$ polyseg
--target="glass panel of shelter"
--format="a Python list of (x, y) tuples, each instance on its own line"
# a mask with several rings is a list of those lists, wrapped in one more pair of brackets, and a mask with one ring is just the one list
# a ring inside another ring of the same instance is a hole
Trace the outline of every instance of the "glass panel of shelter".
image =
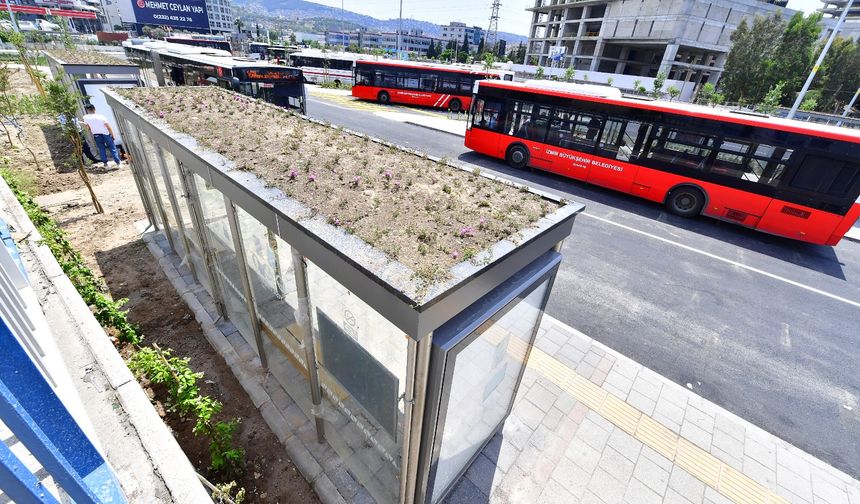
[(160, 154), (151, 140), (145, 133), (139, 132), (146, 162), (157, 192), (156, 198), (163, 212), (163, 217), (166, 221), (166, 228), (170, 244), (173, 250), (183, 258), (186, 253), (183, 243), (182, 237), (179, 233), (176, 217), (174, 210), (172, 199), (168, 191), (167, 183), (164, 178), (162, 167), (162, 160)]
[(156, 229), (162, 228), (163, 224), (160, 211), (155, 200), (155, 194), (152, 188), (151, 180), (148, 174), (149, 169), (141, 150), (139, 141), (137, 139), (137, 128), (127, 121), (122, 121), (131, 141), (128, 142), (131, 148), (132, 156), (132, 168), (136, 173), (136, 180), (140, 189), (142, 189), (146, 201), (144, 203), (149, 206), (149, 210), (151, 222)]

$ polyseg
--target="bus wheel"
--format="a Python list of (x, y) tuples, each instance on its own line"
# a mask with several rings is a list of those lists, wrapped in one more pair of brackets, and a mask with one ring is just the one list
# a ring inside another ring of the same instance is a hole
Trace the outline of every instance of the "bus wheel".
[(666, 205), (669, 211), (674, 214), (684, 217), (693, 217), (700, 214), (705, 202), (705, 197), (701, 190), (690, 186), (684, 186), (674, 189), (667, 198)]
[(377, 96), (378, 101), (383, 104), (389, 104), (390, 102), (390, 96), (388, 92), (384, 91), (380, 91)]
[(516, 169), (522, 169), (527, 166), (529, 159), (529, 154), (527, 149), (523, 145), (515, 144), (508, 148), (506, 158), (507, 163), (512, 167)]
[(462, 104), (459, 99), (455, 99), (451, 100), (448, 107), (451, 112), (460, 112), (462, 108)]

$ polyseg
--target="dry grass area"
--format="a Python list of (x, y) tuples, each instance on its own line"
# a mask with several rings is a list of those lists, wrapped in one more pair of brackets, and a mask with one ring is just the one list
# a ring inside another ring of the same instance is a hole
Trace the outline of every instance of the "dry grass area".
[(203, 145), (232, 160), (239, 169), (250, 171), (323, 216), (332, 224), (351, 233), (409, 267), (420, 277), (429, 280), (442, 278), (453, 264), (471, 259), (484, 249), (526, 228), (557, 208), (557, 204), (518, 188), (436, 162), (421, 156), (373, 142), (367, 138), (315, 123), (288, 112), (243, 96), (212, 87), (182, 87), (178, 88), (140, 88), (121, 90), (121, 94), (141, 107), (150, 117), (163, 119), (173, 129), (193, 136)]
[(98, 51), (77, 51), (59, 50), (55, 49), (48, 52), (51, 56), (60, 61), (67, 64), (84, 65), (130, 65), (129, 62)]

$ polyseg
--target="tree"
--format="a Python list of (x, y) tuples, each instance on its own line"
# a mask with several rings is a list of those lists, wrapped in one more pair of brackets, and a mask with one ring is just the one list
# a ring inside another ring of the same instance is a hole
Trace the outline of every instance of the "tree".
[(460, 50), (461, 53), (468, 55), (470, 51), (470, 47), (469, 42), (467, 37), (464, 37), (463, 43), (459, 50)]
[(538, 66), (535, 73), (535, 78), (536, 80), (540, 80), (544, 79), (545, 74), (545, 70), (542, 66)]
[(488, 71), (492, 69), (495, 62), (495, 57), (492, 53), (488, 52), (483, 54), (483, 66), (485, 71)]
[(244, 26), (244, 23), (239, 16), (234, 20), (234, 24), (236, 28), (237, 32), (241, 32)]
[(454, 52), (450, 48), (446, 48), (445, 50), (441, 52), (440, 56), (439, 56), (442, 61), (451, 62), (454, 56)]
[(296, 36), (294, 32), (291, 32), (289, 36), (289, 43), (294, 46), (298, 43), (297, 42)]
[(478, 46), (477, 47), (477, 54), (479, 54), (479, 55), (484, 53), (485, 45), (485, 39), (486, 38), (482, 37), (479, 42)]
[(662, 89), (665, 83), (667, 76), (665, 72), (661, 71), (656, 75), (656, 77), (652, 84), (652, 90), (651, 95), (655, 98), (659, 98), (662, 93)]
[(799, 106), (799, 110), (804, 111), (814, 111), (817, 107), (818, 102), (821, 97), (821, 90), (812, 90), (807, 92), (802, 102)]
[(783, 95), (786, 84), (786, 81), (781, 81), (769, 89), (762, 101), (757, 105), (756, 110), (761, 113), (770, 114), (779, 106)]
[(814, 88), (821, 93), (816, 105), (817, 110), (832, 113), (841, 114), (845, 105), (849, 103), (854, 93), (860, 86), (860, 44), (856, 43), (850, 38), (840, 38), (834, 41), (822, 64), (822, 68), (813, 84)]
[(36, 68), (35, 62), (31, 60), (31, 52), (27, 46), (23, 33), (12, 30), (0, 29), (3, 33), (3, 38), (13, 45), (17, 51), (22, 64), (26, 72), (42, 98), (47, 98), (42, 81), (42, 74)]
[(438, 56), (436, 47), (433, 40), (431, 39), (427, 52), (427, 57), (430, 59), (434, 59)]
[(634, 90), (636, 93), (640, 94), (644, 94), (648, 91), (647, 90), (642, 84), (642, 83), (641, 79), (636, 79), (633, 84)]
[(575, 69), (573, 66), (569, 66), (569, 67), (565, 69), (564, 75), (564, 79), (566, 82), (570, 82), (574, 80), (575, 76)]
[(771, 86), (767, 62), (772, 60), (785, 28), (785, 22), (777, 12), (769, 17), (756, 17), (751, 28), (744, 18), (731, 36), (732, 47), (727, 56), (724, 72), (721, 81), (721, 89), (729, 101), (745, 101), (760, 102)]
[(90, 194), (96, 213), (105, 213), (92, 187), (85, 169), (83, 158), (83, 139), (79, 124), (76, 119), (79, 101), (83, 98), (78, 91), (72, 91), (62, 80), (62, 76), (58, 75), (54, 80), (47, 82), (47, 102), (49, 110), (57, 117), (61, 118), (61, 126), (64, 134), (72, 145), (74, 150), (78, 172)]
[(784, 82), (783, 94), (780, 98), (780, 104), (789, 105), (794, 101), (796, 94), (802, 87), (817, 56), (816, 43), (821, 31), (820, 21), (822, 16), (819, 12), (806, 17), (801, 12), (797, 12), (788, 22), (770, 60), (766, 62), (768, 83), (772, 86), (780, 82)]
[(681, 92), (679, 88), (673, 85), (670, 85), (667, 89), (667, 93), (669, 94), (670, 100), (671, 102), (679, 96)]

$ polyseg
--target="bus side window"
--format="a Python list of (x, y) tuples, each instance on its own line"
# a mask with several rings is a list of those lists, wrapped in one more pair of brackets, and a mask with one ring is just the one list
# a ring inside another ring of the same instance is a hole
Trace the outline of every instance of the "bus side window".
[(714, 138), (700, 134), (674, 129), (664, 126), (659, 126), (655, 130), (649, 143), (647, 158), (673, 165), (700, 170), (704, 170), (714, 146)]
[(605, 156), (628, 162), (637, 158), (643, 142), (641, 138), (649, 126), (638, 121), (627, 121), (614, 118), (607, 119), (599, 145), (599, 148)]
[(746, 162), (751, 150), (751, 145), (743, 141), (732, 139), (724, 139), (721, 143), (710, 170), (713, 173), (750, 181), (757, 182), (759, 175), (754, 172), (749, 172), (749, 166)]
[(478, 99), (475, 103), (473, 121), (473, 125), (486, 129), (497, 131), (500, 129), (501, 123), (500, 119), (502, 106), (502, 102), (494, 100), (490, 100)]
[(437, 76), (435, 75), (421, 75), (420, 90), (428, 92), (433, 92), (436, 90), (436, 86)]
[(759, 144), (752, 153), (750, 157), (746, 179), (774, 187), (778, 185), (784, 174), (794, 151), (790, 149), (763, 144)]
[(812, 155), (807, 155), (789, 183), (789, 186), (795, 189), (832, 196), (845, 196), (852, 193), (854, 188), (860, 181), (860, 169), (857, 165), (827, 157)]

